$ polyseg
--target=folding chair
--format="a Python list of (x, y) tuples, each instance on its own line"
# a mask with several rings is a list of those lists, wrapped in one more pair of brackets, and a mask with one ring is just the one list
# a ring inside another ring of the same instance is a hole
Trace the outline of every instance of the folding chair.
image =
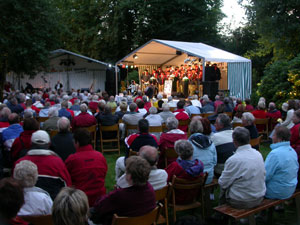
[(51, 130), (50, 133), (50, 138), (52, 138), (56, 135), (57, 135), (59, 131), (57, 130)]
[(168, 212), (168, 201), (169, 195), (171, 192), (172, 187), (171, 182), (170, 184), (166, 186), (161, 189), (155, 191), (155, 193), (156, 201), (157, 201), (163, 205), (163, 209), (160, 215), (159, 216), (159, 220), (158, 218), (157, 224), (167, 223), (165, 224), (168, 225), (169, 225)]
[(112, 225), (149, 225), (156, 224), (157, 221), (159, 217), (162, 206), (160, 203), (157, 207), (150, 212), (142, 216), (132, 217), (120, 217), (115, 214), (113, 216)]
[(257, 128), (259, 134), (265, 135), (266, 137), (266, 139), (268, 139), (269, 131), (269, 118), (261, 119), (256, 118), (254, 122)]
[(29, 215), (27, 216), (20, 216), (20, 218), (27, 222), (28, 222), (33, 225), (52, 225), (54, 224), (52, 219), (52, 215), (38, 215), (40, 216), (33, 215)]
[(254, 139), (250, 139), (250, 144), (253, 148), (254, 147), (258, 145), (260, 147), (261, 140), (263, 136), (264, 135), (260, 135), (260, 136)]
[[(119, 151), (118, 152), (119, 156), (120, 154), (120, 143), (119, 128), (119, 124), (114, 124), (116, 125), (108, 126), (100, 126), (100, 141), (101, 149), (102, 153), (107, 152)], [(115, 138), (107, 139), (103, 139), (103, 132), (115, 132), (117, 133)], [(104, 143), (113, 143), (111, 142), (116, 142), (117, 144), (117, 148), (104, 148), (103, 142)]]
[(93, 126), (88, 127), (84, 127), (90, 132), (92, 139), (92, 144), (94, 149), (96, 149), (96, 137), (97, 129), (97, 125), (93, 125)]
[(168, 166), (168, 161), (169, 159), (173, 159), (178, 157), (178, 155), (174, 148), (166, 148), (164, 151), (165, 168), (166, 167)]
[[(173, 210), (173, 220), (175, 223), (176, 219), (176, 212), (201, 207), (202, 209), (202, 217), (204, 218), (205, 214), (204, 205), (204, 195), (203, 190), (207, 177), (207, 173), (204, 173), (204, 175), (196, 179), (192, 180), (190, 180), (178, 178), (174, 175), (172, 181), (172, 196), (170, 202), (169, 200), (169, 205)], [(187, 192), (190, 198), (190, 202), (189, 202), (185, 204), (180, 204), (176, 203), (176, 193), (180, 193)]]
[(138, 125), (133, 125), (125, 124), (126, 128), (126, 133), (125, 131), (126, 137), (129, 136), (129, 130), (138, 130)]
[(232, 123), (232, 127), (233, 129), (237, 127), (243, 127), (242, 123)]
[(44, 122), (50, 118), (48, 117), (36, 117), (36, 120), (40, 123)]

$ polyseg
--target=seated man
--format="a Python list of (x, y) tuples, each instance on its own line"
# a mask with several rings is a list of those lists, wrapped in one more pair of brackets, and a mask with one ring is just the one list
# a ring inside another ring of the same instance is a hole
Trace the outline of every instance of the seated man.
[(265, 197), (272, 199), (285, 199), (290, 197), (294, 192), (296, 188), (297, 182), (297, 176), (299, 165), (297, 159), (297, 155), (294, 149), (290, 145), (290, 137), (291, 135), (289, 129), (283, 126), (279, 126), (275, 128), (274, 136), (272, 136), (273, 144), (270, 145), (271, 151), (268, 155), (265, 161), (266, 177), (266, 187), (267, 189)]
[[(126, 127), (126, 124), (133, 125), (137, 125), (139, 120), (144, 118), (142, 113), (138, 113), (136, 112), (137, 106), (137, 104), (135, 103), (131, 103), (129, 106), (130, 113), (129, 111), (129, 113), (124, 115), (122, 119), (124, 122)], [(129, 134), (131, 134), (138, 131), (135, 130), (129, 130)]]
[(8, 118), (9, 126), (9, 127), (2, 131), (2, 142), (6, 151), (10, 151), (10, 150), (15, 139), (20, 136), (20, 134), (24, 131), (22, 126), (19, 124), (20, 120), (18, 114), (14, 113), (11, 113)]
[(71, 185), (71, 178), (69, 173), (64, 163), (61, 158), (56, 155), (53, 151), (49, 150), (50, 142), (50, 138), (47, 132), (40, 130), (33, 133), (31, 139), (32, 144), (31, 149), (27, 153), (27, 155), (21, 158), (17, 161), (15, 165), (24, 160), (29, 160), (36, 164), (38, 168), (38, 175), (39, 173), (38, 180), (36, 186), (41, 188), (48, 192), (53, 200), (54, 199), (62, 187)]
[(101, 223), (105, 225), (110, 225), (112, 218), (113, 214), (117, 214), (119, 216), (133, 217), (145, 215), (151, 211), (156, 207), (155, 193), (152, 187), (148, 182), (149, 175), (151, 170), (149, 163), (144, 159), (138, 156), (132, 156), (126, 160), (126, 179), (130, 186), (131, 187), (117, 189), (104, 196), (97, 200), (94, 206), (91, 210), (91, 219), (95, 224)]
[(58, 109), (55, 107), (51, 107), (49, 110), (48, 114), (49, 118), (49, 119), (44, 122), (42, 128), (43, 130), (48, 131), (55, 130), (59, 129), (57, 127), (57, 123), (59, 119), (58, 114)]
[(231, 205), (236, 208), (251, 208), (255, 207), (261, 203), (264, 197), (266, 190), (265, 181), (265, 174), (264, 163), (262, 155), (257, 151), (251, 147), (249, 143), (250, 139), (249, 131), (245, 128), (241, 127), (237, 127), (233, 132), (233, 141), (236, 148), (237, 148), (235, 154), (228, 158), (221, 176), (218, 181), (221, 188), (221, 201), (227, 202)]
[(105, 194), (106, 190), (104, 185), (105, 181), (105, 177), (107, 172), (107, 165), (106, 160), (103, 155), (99, 152), (94, 150), (91, 145), (91, 137), (89, 132), (83, 128), (75, 130), (74, 137), (76, 149), (76, 153), (71, 155), (66, 159), (65, 163), (70, 174), (73, 184), (76, 188), (81, 190), (85, 192), (88, 197), (89, 201), (89, 205), (92, 206), (98, 198)]
[(171, 117), (175, 117), (175, 116), (170, 110), (169, 104), (167, 103), (163, 103), (162, 108), (162, 112), (158, 113), (158, 115), (160, 115), (162, 119), (162, 122), (165, 123), (168, 118)]
[(78, 116), (74, 117), (73, 121), (72, 122), (72, 128), (75, 129), (79, 127), (89, 127), (93, 125), (96, 125), (97, 122), (94, 116), (91, 115), (87, 112), (88, 108), (86, 104), (82, 104), (80, 105), (80, 109), (81, 113)]
[(192, 102), (189, 100), (187, 101), (186, 102), (185, 106), (185, 110), (188, 114), (190, 118), (192, 114), (200, 114), (200, 108), (193, 105), (192, 106)]
[(219, 114), (216, 120), (215, 125), (217, 132), (212, 135), (211, 139), (214, 144), (216, 148), (217, 154), (217, 164), (214, 171), (216, 176), (219, 177), (224, 169), (224, 165), (227, 159), (232, 155), (235, 150), (235, 147), (233, 143), (232, 136), (233, 131), (231, 128), (231, 122), (229, 117), (225, 114)]
[[(178, 100), (177, 106), (177, 110), (172, 113), (174, 114), (176, 119), (179, 121), (184, 120), (182, 121), (189, 120), (189, 116), (187, 112), (184, 109), (185, 102), (184, 100), (180, 100), (179, 102)], [(186, 125), (182, 125), (184, 126), (179, 126), (178, 128), (185, 132), (189, 131), (188, 130), (188, 126)]]
[(53, 151), (61, 157), (64, 162), (67, 159), (69, 155), (74, 154), (76, 151), (73, 139), (73, 135), (70, 131), (70, 120), (65, 117), (63, 117), (58, 120), (57, 124), (58, 128), (58, 132), (51, 140), (51, 144), (53, 148)]
[(68, 108), (68, 101), (63, 101), (61, 104), (61, 108), (58, 112), (58, 116), (60, 117), (64, 117), (62, 116), (67, 117), (71, 122), (72, 118), (72, 114), (67, 110)]
[[(151, 168), (148, 181), (152, 186), (154, 190), (158, 190), (166, 186), (167, 184), (167, 178), (168, 176), (165, 170), (159, 169), (158, 170), (156, 166), (158, 158), (158, 153), (157, 149), (151, 146), (147, 145), (142, 147), (141, 148), (138, 153), (138, 155), (146, 160), (150, 164)], [(117, 186), (121, 188), (126, 188), (130, 186), (126, 179), (126, 174), (123, 174), (117, 181)]]
[(125, 144), (127, 148), (125, 156), (119, 157), (116, 162), (116, 168), (115, 166), (116, 174), (116, 181), (125, 171), (125, 160), (129, 155), (129, 149), (131, 149), (134, 151), (138, 152), (142, 146), (148, 145), (152, 146), (156, 148), (158, 147), (158, 142), (155, 136), (150, 134), (149, 133), (149, 124), (147, 120), (145, 119), (141, 119), (138, 123), (138, 127), (139, 133), (136, 133), (129, 136), (125, 139)]

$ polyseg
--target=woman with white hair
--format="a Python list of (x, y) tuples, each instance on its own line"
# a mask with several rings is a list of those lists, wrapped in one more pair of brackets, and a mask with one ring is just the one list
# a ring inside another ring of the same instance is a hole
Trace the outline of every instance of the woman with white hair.
[[(257, 109), (251, 112), (256, 119), (265, 119), (267, 118), (266, 107), (265, 101), (259, 101), (257, 107)], [(263, 131), (265, 129), (265, 125), (258, 125), (256, 126), (258, 131)]]
[[(149, 124), (149, 127), (154, 126), (162, 126), (162, 123), (163, 121), (160, 115), (157, 114), (157, 108), (155, 107), (150, 107), (149, 111), (149, 115), (144, 119), (148, 120)], [(157, 140), (161, 139), (160, 138), (160, 132), (152, 132), (152, 134), (156, 136)]]
[(250, 139), (254, 139), (258, 137), (259, 135), (256, 127), (254, 123), (255, 119), (252, 113), (248, 112), (244, 112), (242, 115), (242, 124), (247, 130), (248, 128), (248, 130), (250, 134)]
[(32, 162), (28, 160), (24, 160), (16, 164), (13, 175), (14, 179), (19, 181), (19, 182), (24, 189), (24, 198), (25, 202), (18, 213), (18, 216), (33, 215), (46, 215), (51, 214), (52, 203), (53, 204), (49, 194), (41, 188), (35, 187), (38, 177), (38, 170), (36, 165)]

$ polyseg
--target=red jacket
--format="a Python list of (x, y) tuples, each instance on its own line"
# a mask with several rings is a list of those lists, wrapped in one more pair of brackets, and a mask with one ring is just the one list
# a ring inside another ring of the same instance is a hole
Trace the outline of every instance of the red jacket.
[[(259, 119), (263, 119), (267, 118), (267, 112), (266, 114), (265, 110), (257, 110), (259, 109), (255, 110), (251, 112), (254, 116), (255, 118)], [(257, 129), (259, 132), (264, 130), (265, 129), (265, 125), (256, 125)]]
[[(187, 113), (184, 109), (177, 109), (177, 110), (173, 112), (175, 116), (175, 117), (178, 121), (183, 120), (187, 120), (189, 119), (189, 115)], [(186, 132), (188, 131), (188, 127), (187, 125), (185, 126), (178, 126), (178, 130), (179, 129), (183, 131)]]
[(106, 194), (105, 183), (105, 178), (107, 171), (107, 165), (106, 160), (101, 153), (94, 150), (90, 144), (86, 146), (82, 146), (77, 149), (75, 154), (71, 154), (66, 160), (65, 163), (69, 172), (71, 176), (72, 182), (75, 187), (85, 192), (88, 197), (89, 201), (89, 205), (92, 206), (99, 197)]
[[(174, 145), (177, 140), (184, 139), (185, 139), (186, 141), (187, 137), (186, 133), (182, 134), (178, 133), (162, 133), (160, 137), (159, 146), (160, 153), (158, 163), (158, 168), (165, 168), (166, 166), (164, 161), (164, 157), (165, 151), (167, 148), (174, 148)], [(175, 161), (176, 161), (177, 158), (172, 158), (174, 159), (168, 159), (168, 165)]]
[(98, 102), (91, 102), (93, 101), (89, 102), (89, 103), (88, 107), (92, 110), (90, 111), (97, 111), (98, 106)]
[(74, 118), (75, 115), (73, 110), (67, 108), (67, 111), (71, 113), (71, 117)]
[(22, 132), (19, 137), (16, 138), (13, 143), (11, 149), (11, 153), (12, 161), (13, 163), (19, 159), (20, 157), (19, 155), (21, 151), (27, 149), (28, 151), (31, 147), (31, 139), (32, 133), (33, 133), (37, 130), (26, 130)]
[(89, 127), (96, 124), (97, 122), (94, 116), (91, 115), (86, 112), (83, 112), (81, 113), (72, 120), (72, 127), (73, 129), (77, 127)]
[(300, 146), (300, 140), (299, 133), (300, 123), (295, 124), (293, 127), (292, 127), (290, 131), (291, 133), (290, 142), (291, 146), (295, 149), (299, 146)]

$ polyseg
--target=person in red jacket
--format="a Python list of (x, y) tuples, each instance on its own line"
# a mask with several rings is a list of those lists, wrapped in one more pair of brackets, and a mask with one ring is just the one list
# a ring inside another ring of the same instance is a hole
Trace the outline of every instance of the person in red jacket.
[(23, 123), (23, 127), (24, 131), (20, 134), (20, 136), (15, 139), (12, 145), (10, 153), (11, 153), (11, 158), (13, 163), (15, 162), (20, 158), (26, 155), (26, 154), (31, 147), (31, 135), (39, 129), (39, 123), (33, 118), (25, 118)]
[(59, 192), (61, 188), (67, 186), (71, 186), (72, 183), (70, 175), (64, 163), (60, 157), (54, 152), (49, 149), (50, 143), (50, 139), (49, 135), (46, 131), (38, 130), (32, 134), (31, 139), (32, 147), (31, 145), (31, 150), (28, 151), (26, 156), (23, 157), (16, 161), (15, 165), (19, 163), (20, 161), (25, 160), (29, 160), (36, 164), (38, 168), (38, 180), (36, 186), (43, 189), (49, 193), (53, 200)]
[(90, 134), (85, 128), (80, 128), (75, 131), (74, 136), (76, 150), (76, 154), (72, 154), (66, 159), (65, 163), (69, 172), (71, 176), (72, 182), (75, 187), (85, 192), (88, 197), (89, 201), (89, 205), (92, 206), (98, 198), (106, 194), (105, 183), (105, 178), (107, 171), (107, 165), (106, 160), (103, 155), (99, 152), (94, 150), (90, 144), (91, 140)]
[(89, 127), (96, 124), (97, 122), (95, 117), (91, 115), (87, 112), (88, 108), (86, 104), (82, 104), (81, 103), (80, 108), (81, 113), (72, 120), (72, 128), (75, 129), (79, 127)]
[[(192, 160), (193, 154), (193, 146), (189, 141), (185, 140), (179, 140), (175, 142), (175, 150), (179, 156), (176, 161), (173, 162), (165, 169), (168, 174), (168, 178), (167, 182), (171, 182), (174, 175), (179, 178), (190, 180), (194, 180), (198, 178), (203, 175), (203, 171), (204, 167), (202, 162), (197, 159)], [(188, 193), (184, 190), (177, 190), (175, 198), (176, 204), (184, 204), (191, 201), (198, 192), (198, 190), (190, 190)]]
[[(162, 133), (160, 137), (159, 145), (160, 155), (159, 154), (158, 168), (165, 168), (166, 166), (164, 161), (164, 157), (166, 149), (169, 148), (174, 148), (174, 145), (177, 140), (182, 139), (187, 139), (187, 134), (178, 128), (178, 120), (174, 117), (168, 117), (166, 121), (166, 126), (168, 130), (166, 133)], [(176, 161), (177, 158), (172, 158), (174, 159), (168, 159), (168, 164), (173, 163), (171, 162)]]
[[(176, 116), (175, 117), (178, 121), (183, 120), (183, 121), (188, 120), (189, 120), (189, 116), (187, 112), (184, 110), (185, 102), (184, 100), (181, 100), (177, 102), (177, 110), (172, 113)], [(179, 129), (185, 132), (189, 131), (188, 130), (188, 125), (184, 125), (182, 126), (178, 126)]]
[(292, 120), (294, 124), (295, 125), (291, 128), (290, 133), (291, 131), (290, 143), (293, 148), (296, 149), (300, 144), (299, 127), (300, 129), (300, 111), (298, 108), (298, 110), (294, 112), (292, 119)]
[[(260, 101), (259, 103), (258, 101), (257, 109), (251, 112), (254, 116), (255, 118), (259, 119), (263, 119), (267, 118), (267, 114), (265, 110), (265, 103), (264, 101)], [(256, 125), (257, 129), (259, 132), (264, 130), (265, 129), (265, 125)]]

